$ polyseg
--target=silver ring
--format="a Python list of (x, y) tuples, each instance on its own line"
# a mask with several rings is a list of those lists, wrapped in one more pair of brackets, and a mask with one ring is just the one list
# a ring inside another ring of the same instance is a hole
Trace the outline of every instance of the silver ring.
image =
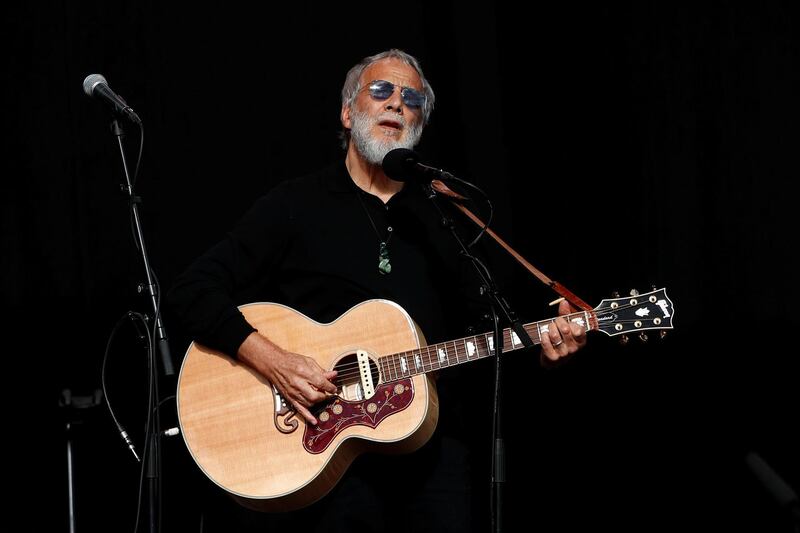
[(557, 342), (552, 344), (553, 347), (557, 347), (561, 345), (564, 342), (563, 339), (562, 339)]

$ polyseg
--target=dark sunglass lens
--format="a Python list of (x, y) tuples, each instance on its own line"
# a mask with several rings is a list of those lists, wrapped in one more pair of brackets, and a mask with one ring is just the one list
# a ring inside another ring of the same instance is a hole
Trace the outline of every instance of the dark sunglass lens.
[(402, 94), (403, 99), (406, 104), (411, 107), (423, 107), (425, 100), (425, 96), (420, 92), (415, 89), (411, 88), (404, 88)]
[(369, 89), (371, 96), (377, 99), (381, 100), (386, 99), (390, 97), (394, 91), (394, 85), (387, 81), (379, 80), (370, 84)]

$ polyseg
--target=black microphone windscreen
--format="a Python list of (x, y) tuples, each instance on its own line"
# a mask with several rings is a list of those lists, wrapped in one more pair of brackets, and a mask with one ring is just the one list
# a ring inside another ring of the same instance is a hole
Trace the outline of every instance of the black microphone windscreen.
[(382, 167), (385, 174), (390, 178), (395, 180), (404, 182), (414, 179), (414, 165), (418, 162), (419, 158), (417, 154), (412, 150), (404, 148), (396, 148), (387, 153), (382, 162)]

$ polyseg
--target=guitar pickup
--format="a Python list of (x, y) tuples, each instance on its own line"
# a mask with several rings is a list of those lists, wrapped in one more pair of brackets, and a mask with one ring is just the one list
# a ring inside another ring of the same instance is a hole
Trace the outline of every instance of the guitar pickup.
[(357, 350), (356, 354), (358, 363), (360, 381), (361, 381), (364, 397), (368, 399), (375, 395), (375, 389), (372, 377), (369, 354), (363, 350)]

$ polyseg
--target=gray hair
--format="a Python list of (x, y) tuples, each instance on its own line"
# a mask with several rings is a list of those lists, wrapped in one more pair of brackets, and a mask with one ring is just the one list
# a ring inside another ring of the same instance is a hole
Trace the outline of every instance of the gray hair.
[[(422, 127), (426, 125), (434, 106), (435, 96), (433, 90), (424, 75), (417, 59), (402, 50), (396, 49), (391, 49), (374, 55), (366, 57), (348, 71), (342, 91), (342, 107), (352, 107), (361, 88), (360, 79), (363, 72), (371, 65), (379, 61), (392, 58), (400, 60), (415, 69), (420, 78), (422, 85), (422, 91), (425, 97), (425, 102), (422, 109)], [(347, 149), (351, 133), (344, 127), (339, 135), (342, 142), (342, 148)]]

